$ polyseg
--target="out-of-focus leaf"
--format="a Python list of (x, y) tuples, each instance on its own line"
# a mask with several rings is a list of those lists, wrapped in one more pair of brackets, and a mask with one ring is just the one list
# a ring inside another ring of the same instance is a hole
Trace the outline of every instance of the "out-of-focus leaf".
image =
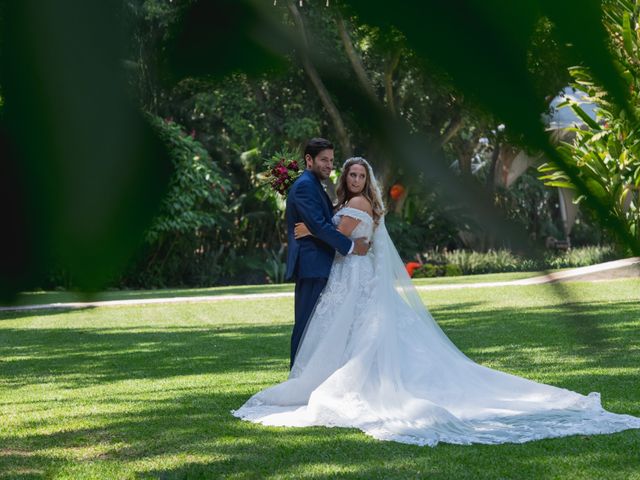
[(623, 17), (623, 27), (622, 31), (623, 37), (623, 44), (625, 49), (629, 55), (634, 55), (633, 47), (633, 43), (631, 29), (630, 20), (630, 16), (629, 12), (624, 12)]
[(602, 23), (602, 3), (596, 0), (540, 0), (542, 11), (557, 27), (556, 32), (566, 43), (571, 43), (577, 56), (592, 72), (616, 101), (620, 105), (632, 116), (636, 115), (629, 103), (628, 90), (623, 80), (616, 70), (613, 59), (608, 47), (608, 35)]
[(547, 183), (546, 184), (546, 185), (560, 188), (568, 188), (575, 189), (575, 187), (572, 183), (568, 182), (558, 181), (551, 181)]
[(181, 20), (173, 23), (173, 29), (169, 36), (164, 75), (164, 79), (170, 82), (174, 82), (186, 76), (205, 76), (220, 77), (235, 71), (241, 71), (248, 74), (255, 74), (276, 69), (284, 64), (284, 59), (270, 47), (271, 42), (280, 43), (281, 30), (270, 24), (270, 20), (265, 11), (257, 9), (256, 5), (248, 1), (238, 0), (195, 0), (185, 12)]
[[(366, 22), (383, 27), (394, 26), (404, 33), (408, 42), (415, 51), (443, 69), (460, 89), (501, 119), (511, 131), (521, 134), (529, 147), (540, 152), (562, 168), (579, 193), (584, 194), (587, 202), (606, 225), (614, 231), (633, 251), (640, 252), (640, 242), (630, 236), (626, 225), (613, 214), (601, 195), (584, 182), (570, 156), (552, 146), (540, 123), (540, 115), (543, 110), (543, 100), (534, 89), (524, 61), (534, 25), (544, 15), (556, 25), (555, 31), (562, 43), (570, 43), (576, 56), (589, 70), (630, 117), (635, 117), (635, 112), (629, 105), (628, 90), (622, 77), (617, 70), (608, 48), (608, 37), (601, 20), (601, 4), (595, 0), (568, 0), (561, 2), (548, 0), (513, 2), (503, 2), (498, 0), (457, 2), (432, 2), (426, 9), (423, 4), (412, 4), (401, 9), (386, 2), (368, 2), (364, 0), (352, 0), (350, 4)], [(584, 74), (585, 83), (589, 82), (589, 74)], [(580, 21), (576, 21), (576, 12), (580, 12)]]
[(408, 42), (417, 52), (445, 70), (458, 87), (477, 102), (494, 113), (514, 131), (526, 133), (530, 144), (539, 146), (546, 142), (539, 115), (544, 109), (544, 100), (535, 89), (527, 68), (526, 61), (530, 38), (536, 23), (540, 17), (539, 5), (536, 1), (504, 2), (497, 0), (475, 0), (464, 2), (429, 2), (427, 6), (421, 3), (410, 3), (401, 8), (388, 2), (369, 2), (365, 0), (355, 0), (349, 3), (366, 22), (386, 27), (393, 25), (405, 34)]
[[(510, 244), (514, 250), (525, 252), (535, 257), (539, 252), (526, 233), (517, 223), (507, 218), (495, 205), (491, 196), (476, 182), (453, 174), (442, 157), (442, 151), (423, 137), (410, 133), (402, 122), (392, 117), (378, 105), (372, 103), (369, 97), (351, 83), (342, 81), (338, 78), (332, 78), (329, 72), (325, 72), (324, 78), (331, 90), (342, 103), (348, 102), (352, 111), (357, 115), (361, 123), (384, 148), (384, 156), (391, 159), (412, 175), (420, 176), (430, 185), (437, 185), (451, 196), (455, 196), (455, 202), (468, 212), (474, 215), (474, 219), (487, 231)], [(444, 197), (441, 202), (449, 200)]]
[[(20, 288), (37, 286), (48, 269), (55, 265), (63, 265), (70, 275), (74, 285), (84, 289), (95, 289), (102, 286), (125, 265), (137, 247), (165, 189), (170, 172), (170, 162), (159, 141), (127, 95), (121, 68), (123, 47), (118, 9), (108, 2), (86, 2), (22, 0), (4, 3), (5, 27), (1, 32), (0, 79), (5, 99), (4, 112), (5, 131), (12, 148), (4, 152), (2, 161), (12, 164), (9, 172), (16, 184), (14, 199), (24, 217), (2, 229), (20, 229), (24, 250), (20, 261), (21, 279), (9, 277), (11, 270), (1, 272), (2, 297), (9, 298)], [(2, 249), (1, 256), (15, 255), (12, 251)]]
[(571, 108), (587, 125), (595, 130), (599, 130), (601, 129), (597, 122), (594, 121), (578, 104), (572, 103)]

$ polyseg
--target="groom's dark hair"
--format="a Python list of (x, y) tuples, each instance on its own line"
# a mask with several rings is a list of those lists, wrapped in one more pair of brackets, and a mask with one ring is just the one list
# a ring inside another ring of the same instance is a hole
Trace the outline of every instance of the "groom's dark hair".
[(308, 154), (313, 160), (317, 156), (320, 151), (327, 149), (334, 149), (334, 145), (329, 141), (323, 138), (311, 138), (307, 143), (305, 147), (304, 154), (304, 158)]

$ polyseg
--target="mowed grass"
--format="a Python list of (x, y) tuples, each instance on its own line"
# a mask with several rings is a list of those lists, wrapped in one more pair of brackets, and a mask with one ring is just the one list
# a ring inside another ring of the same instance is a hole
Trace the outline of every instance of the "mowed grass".
[[(386, 479), (461, 478), (475, 479), (570, 478), (640, 478), (640, 430), (631, 430), (611, 435), (575, 436), (520, 444), (420, 447), (375, 440), (354, 429), (264, 427), (233, 418), (229, 411), (240, 406), (254, 392), (287, 378), (293, 300), (289, 298), (202, 303), (9, 312), (0, 312), (0, 478), (130, 479), (137, 478), (186, 479), (202, 478), (275, 479), (382, 478)], [(617, 280), (604, 282), (420, 292), (424, 300), (449, 337), (473, 359), (485, 365), (584, 393), (600, 391), (606, 409), (640, 416), (640, 280)]]

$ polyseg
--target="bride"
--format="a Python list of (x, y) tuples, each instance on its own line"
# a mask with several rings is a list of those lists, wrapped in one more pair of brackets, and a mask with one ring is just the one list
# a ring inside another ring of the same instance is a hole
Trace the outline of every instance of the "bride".
[[(462, 353), (445, 335), (423, 305), (385, 228), (380, 189), (367, 160), (357, 157), (345, 161), (338, 189), (339, 205), (332, 221), (350, 238), (366, 237), (372, 240), (372, 247), (366, 256), (336, 254), (327, 284), (307, 325), (288, 380), (254, 394), (240, 409), (231, 412), (237, 417), (266, 425), (300, 427), (306, 426), (355, 427), (377, 439), (432, 446), (440, 442), (457, 444), (521, 442), (577, 434), (602, 434), (640, 427), (640, 418), (608, 412), (602, 408), (599, 394), (594, 392), (586, 396), (566, 389), (538, 383), (476, 364)], [(295, 232), (300, 236), (310, 234), (301, 223)]]

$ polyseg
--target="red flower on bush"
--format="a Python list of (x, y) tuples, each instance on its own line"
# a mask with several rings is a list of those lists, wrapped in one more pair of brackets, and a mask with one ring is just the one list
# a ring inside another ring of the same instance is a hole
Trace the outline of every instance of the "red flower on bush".
[(421, 267), (421, 264), (417, 262), (408, 262), (405, 266), (408, 274), (409, 274), (410, 277), (413, 277), (414, 272), (417, 268)]
[(402, 197), (402, 196), (405, 192), (405, 188), (400, 184), (394, 184), (390, 189), (390, 195), (393, 200), (396, 201)]

